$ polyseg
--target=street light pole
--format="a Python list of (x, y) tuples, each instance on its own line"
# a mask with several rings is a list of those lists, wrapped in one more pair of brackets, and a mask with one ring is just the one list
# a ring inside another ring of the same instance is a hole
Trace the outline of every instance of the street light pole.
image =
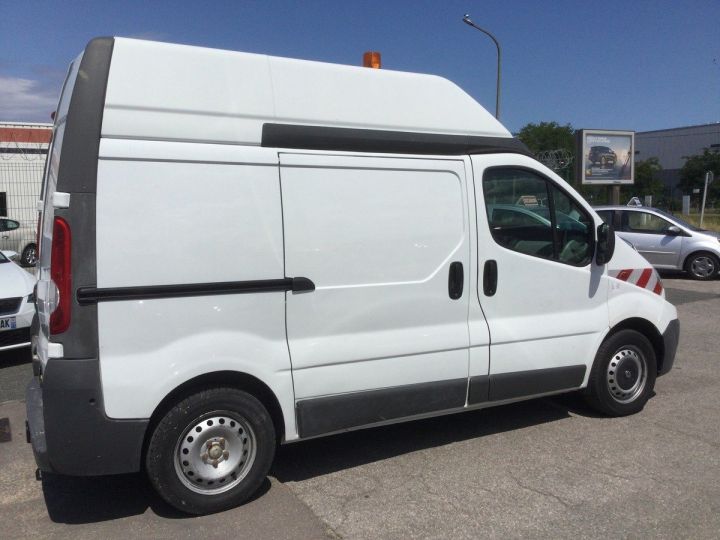
[(501, 50), (499, 42), (492, 33), (476, 25), (470, 18), (469, 14), (465, 14), (462, 20), (468, 25), (482, 32), (491, 38), (495, 44), (497, 49), (497, 70), (496, 93), (496, 101), (495, 116), (499, 120), (500, 102), (501, 68)]

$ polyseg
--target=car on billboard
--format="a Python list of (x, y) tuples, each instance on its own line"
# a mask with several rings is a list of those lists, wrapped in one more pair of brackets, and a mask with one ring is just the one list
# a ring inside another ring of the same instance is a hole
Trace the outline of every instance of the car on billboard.
[(599, 164), (604, 167), (610, 166), (614, 167), (617, 161), (617, 155), (612, 149), (607, 146), (593, 146), (590, 150), (588, 157), (589, 162), (593, 165)]

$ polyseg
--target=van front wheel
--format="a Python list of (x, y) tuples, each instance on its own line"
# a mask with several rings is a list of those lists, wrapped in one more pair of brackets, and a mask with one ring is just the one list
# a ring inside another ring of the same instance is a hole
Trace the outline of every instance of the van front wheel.
[(657, 363), (653, 347), (645, 336), (634, 330), (620, 330), (606, 339), (597, 352), (585, 394), (586, 400), (590, 406), (603, 413), (612, 416), (623, 416), (640, 412), (652, 394), (657, 374)]
[(173, 507), (191, 514), (207, 514), (231, 508), (248, 500), (257, 490), (265, 479), (273, 460), (275, 451), (275, 433), (272, 420), (264, 406), (252, 395), (233, 388), (211, 388), (189, 396), (172, 407), (158, 423), (149, 442), (145, 461), (147, 474), (156, 491)]

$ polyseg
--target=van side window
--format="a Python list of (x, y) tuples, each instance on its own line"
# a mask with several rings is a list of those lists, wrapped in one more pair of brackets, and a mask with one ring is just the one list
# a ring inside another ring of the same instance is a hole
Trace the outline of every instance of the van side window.
[(524, 169), (502, 168), (491, 168), (483, 176), (483, 191), (490, 230), (495, 241), (502, 246), (521, 253), (577, 266), (585, 266), (590, 262), (593, 240), (592, 218), (581, 206), (547, 179)]

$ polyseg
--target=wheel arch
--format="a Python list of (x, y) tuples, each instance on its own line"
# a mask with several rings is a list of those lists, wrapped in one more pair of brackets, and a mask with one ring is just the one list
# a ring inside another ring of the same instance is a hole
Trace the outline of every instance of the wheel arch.
[(267, 410), (272, 419), (278, 441), (284, 440), (285, 430), (284, 416), (279, 401), (273, 391), (263, 381), (247, 373), (232, 371), (215, 371), (197, 376), (184, 382), (168, 393), (156, 407), (151, 416), (145, 434), (143, 445), (143, 463), (149, 440), (156, 426), (169, 409), (183, 399), (208, 387), (227, 387), (245, 391), (257, 398)]
[(616, 324), (608, 333), (604, 341), (619, 331), (628, 329), (636, 331), (645, 336), (650, 342), (655, 353), (658, 373), (662, 371), (665, 355), (665, 347), (662, 335), (653, 323), (645, 319), (636, 317), (626, 319)]

